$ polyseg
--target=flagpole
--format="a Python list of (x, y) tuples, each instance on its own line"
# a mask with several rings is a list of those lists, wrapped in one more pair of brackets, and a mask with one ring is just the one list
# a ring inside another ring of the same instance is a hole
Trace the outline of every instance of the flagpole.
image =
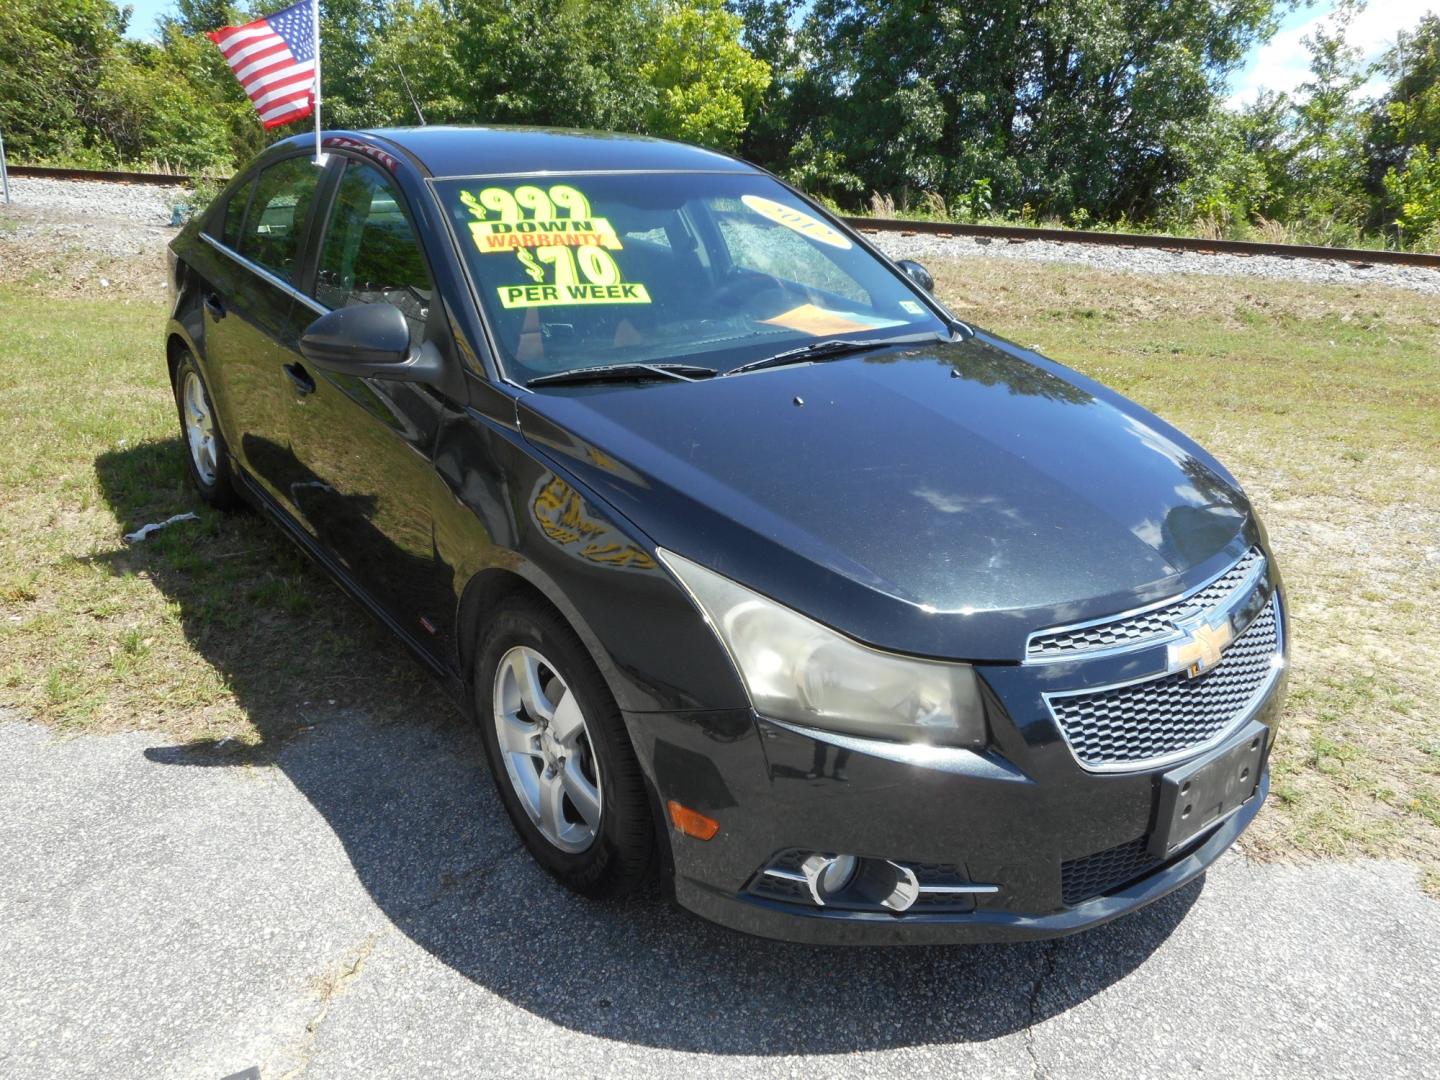
[(5, 155), (3, 134), (0, 134), (0, 185), (3, 185), (4, 203), (8, 205), (11, 201), (10, 190), (8, 180), (8, 174)]
[(312, 27), (314, 43), (314, 72), (313, 109), (315, 132), (315, 153), (314, 164), (318, 167), (324, 166), (324, 156), (322, 152), (321, 125), (321, 59), (320, 36), (320, 0), (312, 0)]

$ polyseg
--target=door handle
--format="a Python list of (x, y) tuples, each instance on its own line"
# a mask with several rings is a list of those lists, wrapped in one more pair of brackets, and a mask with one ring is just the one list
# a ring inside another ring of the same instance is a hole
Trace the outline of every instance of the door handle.
[(204, 295), (202, 302), (204, 307), (217, 321), (224, 318), (226, 313), (225, 307), (218, 294), (213, 291)]
[(293, 385), (298, 394), (305, 395), (313, 392), (316, 388), (316, 384), (313, 378), (300, 363), (291, 363), (283, 365), (282, 369)]

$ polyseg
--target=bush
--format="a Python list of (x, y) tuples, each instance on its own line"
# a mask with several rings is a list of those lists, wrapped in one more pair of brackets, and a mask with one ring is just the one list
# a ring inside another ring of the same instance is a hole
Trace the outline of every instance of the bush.
[(1396, 214), (1395, 225), (1403, 246), (1426, 246), (1433, 248), (1440, 237), (1440, 152), (1432, 152), (1427, 146), (1413, 147), (1403, 170), (1388, 169), (1383, 182), (1387, 201)]

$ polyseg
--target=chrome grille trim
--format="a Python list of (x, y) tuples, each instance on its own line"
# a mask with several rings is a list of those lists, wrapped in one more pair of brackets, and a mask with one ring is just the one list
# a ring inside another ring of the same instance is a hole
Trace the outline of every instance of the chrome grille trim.
[(1181, 672), (1157, 675), (1102, 687), (1043, 694), (1045, 704), (1077, 762), (1089, 772), (1116, 772), (1147, 770), (1190, 757), (1217, 745), (1250, 719), (1271, 690), (1283, 667), (1284, 643), (1283, 615), (1277, 591), (1224, 654), (1219, 666), (1194, 679)]
[(1235, 563), (1187, 594), (1119, 614), (1034, 632), (1027, 638), (1025, 663), (1041, 663), (1085, 659), (1144, 648), (1170, 641), (1181, 635), (1175, 623), (1192, 614), (1219, 606), (1228, 599), (1246, 591), (1262, 578), (1266, 569), (1266, 558), (1258, 548), (1252, 547)]

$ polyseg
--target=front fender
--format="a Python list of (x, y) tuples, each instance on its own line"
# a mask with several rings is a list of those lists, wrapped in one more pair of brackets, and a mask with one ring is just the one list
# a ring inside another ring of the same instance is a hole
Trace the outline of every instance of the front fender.
[(748, 708), (748, 700), (726, 653), (689, 598), (656, 559), (654, 543), (576, 477), (525, 441), (519, 432), (471, 410), (441, 431), (434, 462), (455, 498), (453, 504), (436, 510), (436, 555), (451, 567), (457, 586), (457, 668), (466, 670), (465, 595), (473, 588), (487, 589), (495, 574), (513, 575), (541, 593), (565, 616), (590, 651), (621, 708), (628, 712)]

